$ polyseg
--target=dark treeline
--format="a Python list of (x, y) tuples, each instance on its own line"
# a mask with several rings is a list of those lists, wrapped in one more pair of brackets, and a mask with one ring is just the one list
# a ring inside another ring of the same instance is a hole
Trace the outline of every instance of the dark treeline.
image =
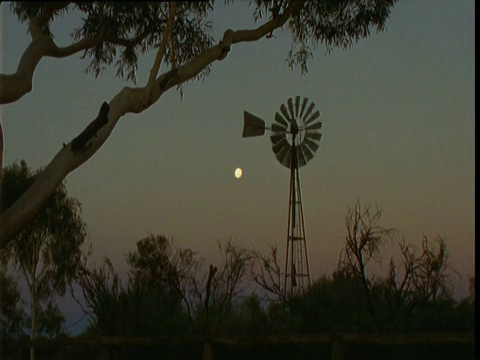
[[(313, 281), (312, 285), (303, 292), (287, 295), (283, 286), (283, 267), (276, 247), (265, 253), (241, 246), (231, 241), (217, 242), (222, 261), (214, 265), (206, 264), (196, 252), (175, 246), (172, 240), (162, 235), (151, 235), (137, 242), (135, 250), (127, 254), (127, 278), (122, 280), (108, 256), (99, 264), (91, 263), (92, 246), (86, 251), (75, 250), (84, 242), (85, 233), (83, 225), (78, 222), (79, 203), (69, 200), (62, 186), (60, 196), (50, 206), (63, 206), (60, 219), (78, 224), (76, 249), (68, 248), (68, 241), (56, 241), (64, 235), (50, 210), (24, 233), (19, 241), (3, 252), (0, 276), (1, 293), (0, 333), (2, 340), (24, 338), (30, 333), (30, 338), (57, 338), (68, 335), (62, 326), (65, 320), (54, 300), (68, 288), (83, 309), (91, 324), (79, 336), (93, 338), (103, 336), (134, 337), (183, 336), (197, 335), (210, 339), (221, 336), (236, 336), (285, 335), (342, 332), (356, 333), (474, 333), (475, 293), (474, 277), (470, 278), (470, 295), (459, 301), (454, 299), (451, 281), (454, 270), (449, 266), (447, 242), (441, 237), (431, 240), (424, 236), (419, 250), (406, 242), (397, 230), (381, 226), (381, 210), (368, 205), (356, 204), (348, 209), (345, 219), (345, 239), (336, 270)], [(398, 347), (357, 345), (346, 347), (346, 358), (359, 359), (429, 358), (434, 359), (473, 358), (473, 348), (461, 349), (444, 346), (429, 347), (417, 346)], [(215, 358), (265, 358), (286, 359), (330, 357), (330, 344), (319, 346), (287, 346), (215, 347)], [(114, 359), (185, 358), (202, 358), (202, 346), (185, 346), (174, 348), (115, 348)], [(71, 347), (52, 353), (37, 349), (36, 358), (86, 359), (99, 356), (95, 349)], [(387, 242), (397, 242), (397, 255), (382, 262), (388, 264), (388, 273), (386, 277), (372, 276), (371, 263), (382, 260), (383, 248)], [(35, 320), (25, 311), (18, 285), (18, 277), (23, 275), (29, 284), (30, 292), (36, 295), (36, 302), (28, 305), (37, 312)], [(23, 164), (6, 169), (4, 178), (13, 171), (12, 179), (34, 177)], [(16, 349), (11, 342), (2, 341), (2, 358), (14, 358)], [(61, 263), (64, 253), (73, 254), (67, 266)], [(12, 181), (11, 186), (28, 187), (28, 181)], [(54, 223), (58, 231), (50, 233), (44, 229)], [(82, 296), (73, 292), (75, 283)], [(43, 285), (34, 287), (32, 280)], [(9, 186), (4, 179), (3, 190)], [(47, 269), (39, 274), (36, 269)]]

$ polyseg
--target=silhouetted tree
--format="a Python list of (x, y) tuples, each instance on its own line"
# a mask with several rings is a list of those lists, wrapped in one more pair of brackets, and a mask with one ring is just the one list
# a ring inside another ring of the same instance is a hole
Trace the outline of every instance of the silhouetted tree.
[(248, 278), (254, 258), (252, 250), (244, 248), (235, 243), (230, 239), (223, 243), (219, 241), (217, 243), (223, 258), (223, 264), (219, 267), (217, 275), (213, 278), (212, 287), (212, 298), (214, 305), (218, 310), (227, 312), (231, 309), (235, 299), (239, 297), (244, 290), (243, 286)]
[(193, 320), (189, 295), (193, 286), (194, 278), (197, 274), (198, 261), (195, 253), (188, 249), (178, 249), (174, 248), (171, 240), (162, 235), (151, 235), (138, 241), (136, 250), (128, 253), (127, 257), (128, 271), (128, 281), (122, 282), (111, 261), (107, 257), (101, 266), (88, 264), (88, 254), (83, 259), (81, 270), (77, 280), (82, 290), (86, 305), (85, 311), (88, 315), (93, 326), (103, 335), (125, 335), (148, 336), (165, 335), (188, 332)]
[(137, 242), (137, 248), (135, 252), (130, 252), (127, 257), (127, 262), (130, 267), (129, 275), (132, 287), (154, 287), (166, 293), (169, 292), (181, 298), (187, 310), (189, 316), (192, 320), (191, 307), (195, 292), (195, 281), (201, 262), (198, 258), (197, 254), (190, 249), (175, 249), (173, 246), (173, 241), (162, 235), (151, 235)]
[(285, 292), (282, 285), (283, 281), (282, 280), (284, 275), (281, 269), (278, 259), (278, 248), (271, 246), (268, 254), (257, 252), (254, 253), (255, 261), (253, 272), (253, 281), (266, 291), (265, 297), (270, 301), (276, 301), (285, 302)]
[[(261, 23), (257, 28), (237, 30), (227, 29), (220, 40), (212, 37), (212, 24), (209, 18), (214, 6), (213, 1), (186, 2), (13, 2), (11, 8), (21, 22), (27, 22), (32, 40), (19, 61), (19, 66), (14, 74), (0, 74), (0, 104), (8, 104), (16, 101), (32, 90), (35, 70), (44, 57), (64, 58), (82, 52), (90, 62), (87, 70), (97, 75), (108, 66), (113, 65), (117, 68), (116, 76), (134, 81), (140, 55), (152, 50), (157, 53), (146, 84), (141, 87), (125, 87), (110, 100), (102, 105), (99, 115), (83, 132), (61, 149), (27, 192), (13, 204), (6, 207), (0, 215), (0, 248), (4, 248), (33, 218), (67, 175), (91, 158), (103, 145), (120, 119), (128, 113), (141, 113), (157, 102), (160, 97), (175, 86), (182, 92), (184, 84), (192, 79), (201, 79), (210, 74), (214, 62), (224, 60), (236, 44), (259, 41), (264, 38), (275, 38), (274, 31), (281, 29), (291, 34), (292, 48), (287, 57), (287, 63), (292, 68), (298, 65), (303, 73), (308, 72), (307, 64), (313, 54), (312, 49), (324, 43), (329, 51), (334, 47), (348, 48), (361, 38), (368, 37), (373, 29), (382, 32), (395, 0), (336, 1), (328, 0), (286, 0), (264, 1), (257, 0), (249, 3), (254, 7), (253, 18)], [(51, 25), (56, 19), (71, 11), (79, 12), (80, 25), (72, 32), (73, 42), (64, 48), (56, 44)], [(0, 171), (3, 166), (3, 134), (0, 122)], [(159, 69), (162, 61), (168, 69), (159, 75)], [(89, 117), (92, 113), (90, 109), (84, 116)]]
[(0, 339), (4, 340), (11, 338), (16, 338), (23, 334), (24, 327), (27, 323), (26, 315), (23, 308), (24, 299), (22, 299), (18, 283), (14, 277), (6, 272), (1, 266), (0, 268)]
[(219, 241), (217, 243), (222, 259), (221, 265), (217, 266), (210, 265), (209, 271), (202, 271), (203, 275), (196, 280), (197, 298), (195, 309), (196, 328), (207, 336), (219, 334), (231, 334), (236, 332), (235, 327), (238, 321), (238, 315), (239, 307), (243, 300), (244, 293), (248, 287), (254, 261), (254, 252), (250, 249), (246, 248), (234, 243), (231, 239), (223, 242)]
[(352, 277), (360, 280), (362, 284), (365, 298), (366, 298), (368, 311), (374, 320), (375, 314), (371, 293), (371, 282), (367, 274), (367, 266), (371, 259), (378, 261), (380, 258), (380, 249), (391, 235), (394, 230), (380, 226), (379, 222), (382, 215), (382, 210), (378, 208), (374, 209), (368, 204), (363, 207), (359, 200), (353, 207), (349, 207), (345, 219), (345, 223), (347, 232), (345, 238), (345, 244), (342, 250), (338, 264), (338, 269), (348, 277)]
[[(82, 245), (86, 236), (85, 225), (82, 220), (80, 203), (74, 198), (67, 195), (65, 184), (60, 184), (50, 196), (32, 221), (16, 236), (15, 241), (1, 251), (3, 258), (12, 263), (19, 270), (26, 282), (30, 298), (31, 320), (31, 339), (35, 339), (37, 335), (37, 319), (42, 303), (51, 303), (43, 317), (57, 313), (50, 311), (55, 307), (51, 302), (55, 294), (64, 295), (67, 285), (73, 280), (80, 258)], [(25, 162), (21, 161), (20, 165), (14, 164), (5, 168), (2, 177), (2, 203), (4, 207), (8, 207), (24, 194), (36, 180), (41, 172), (41, 170), (32, 173)], [(31, 353), (31, 360), (35, 357), (33, 347)]]
[(119, 275), (108, 257), (104, 257), (104, 263), (100, 266), (94, 265), (88, 266), (88, 258), (91, 254), (91, 250), (82, 259), (77, 275), (76, 280), (80, 286), (86, 306), (85, 308), (72, 291), (73, 295), (88, 317), (90, 322), (101, 335), (113, 335), (118, 334), (122, 331), (119, 317), (125, 314), (126, 309), (122, 308), (121, 297), (126, 291), (121, 282)]

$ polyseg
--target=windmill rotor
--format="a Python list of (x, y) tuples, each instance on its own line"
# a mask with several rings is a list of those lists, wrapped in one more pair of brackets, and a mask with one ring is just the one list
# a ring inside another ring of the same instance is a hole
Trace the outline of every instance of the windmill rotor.
[(244, 113), (244, 122), (243, 137), (259, 136), (264, 134), (266, 129), (271, 130), (271, 134), (270, 138), (272, 145), (272, 151), (279, 162), (286, 167), (290, 168), (292, 165), (292, 156), (295, 146), (296, 160), (295, 166), (301, 167), (306, 165), (314, 156), (319, 147), (318, 143), (320, 142), (322, 135), (320, 131), (322, 128), (322, 123), (319, 119), (321, 115), (319, 110), (315, 111), (315, 104), (307, 98), (302, 98), (297, 96), (294, 98), (288, 98), (286, 105), (281, 103), (280, 112), (276, 112), (274, 118), (274, 123), (269, 127), (265, 126), (265, 121), (246, 111)]
[(290, 97), (287, 101), (287, 107), (284, 103), (280, 107), (280, 113), (277, 111), (274, 118), (276, 123), (272, 125), (272, 134), (270, 137), (272, 144), (272, 149), (278, 161), (283, 165), (287, 167), (291, 167), (291, 159), (294, 146), (298, 160), (296, 166), (301, 167), (305, 165), (313, 158), (314, 154), (318, 148), (318, 143), (321, 137), (322, 122), (319, 120), (320, 114), (319, 110), (314, 111), (316, 105), (307, 98), (302, 98), (296, 95), (295, 100)]

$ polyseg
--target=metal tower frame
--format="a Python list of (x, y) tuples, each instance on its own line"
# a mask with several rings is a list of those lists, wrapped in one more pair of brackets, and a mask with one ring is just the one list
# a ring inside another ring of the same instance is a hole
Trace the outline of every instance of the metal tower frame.
[[(284, 287), (285, 295), (291, 295), (297, 291), (303, 292), (310, 284), (309, 257), (306, 236), (300, 177), (297, 154), (297, 149), (294, 145), (291, 161), (290, 172), (290, 184), (289, 207), (287, 235), (287, 241), (285, 263), (285, 278)], [(296, 133), (292, 137), (292, 143), (295, 144)]]

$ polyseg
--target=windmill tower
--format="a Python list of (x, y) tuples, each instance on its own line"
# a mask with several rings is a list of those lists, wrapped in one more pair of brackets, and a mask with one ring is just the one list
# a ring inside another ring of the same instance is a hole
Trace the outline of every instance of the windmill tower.
[(286, 254), (284, 288), (287, 296), (299, 291), (303, 291), (310, 283), (309, 259), (307, 245), (299, 168), (306, 165), (313, 157), (319, 146), (318, 144), (322, 135), (320, 131), (322, 124), (319, 120), (320, 112), (315, 109), (315, 104), (307, 99), (296, 95), (295, 100), (289, 98), (286, 105), (282, 104), (279, 112), (275, 113), (275, 123), (270, 127), (265, 126), (265, 121), (245, 111), (244, 116), (244, 122), (243, 137), (259, 136), (264, 134), (266, 128), (273, 133), (270, 137), (272, 144), (272, 149), (277, 159), (281, 164), (290, 169), (290, 187)]

